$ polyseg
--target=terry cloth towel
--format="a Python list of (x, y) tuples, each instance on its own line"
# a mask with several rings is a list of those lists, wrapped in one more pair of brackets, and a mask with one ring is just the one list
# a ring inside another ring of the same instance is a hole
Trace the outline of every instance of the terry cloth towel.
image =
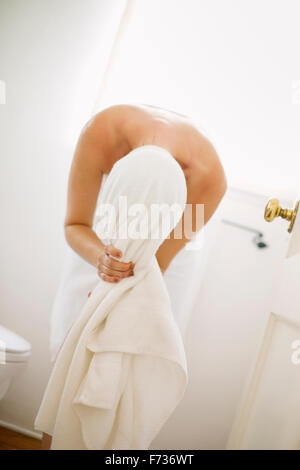
[[(96, 233), (104, 244), (112, 244), (123, 252), (122, 261), (135, 263), (134, 276), (125, 278), (115, 285), (100, 279), (68, 333), (55, 362), (34, 425), (36, 429), (52, 435), (51, 450), (97, 450), (148, 449), (152, 441), (183, 398), (188, 381), (188, 375), (185, 351), (179, 328), (174, 318), (169, 295), (155, 255), (156, 251), (180, 220), (186, 204), (187, 191), (185, 178), (181, 167), (169, 152), (160, 146), (145, 145), (135, 149), (115, 163), (105, 182), (101, 196), (97, 218)], [(154, 217), (153, 207), (169, 208), (168, 212), (160, 211), (160, 217)], [(120, 203), (124, 204), (126, 199), (126, 211)]]
[[(89, 294), (96, 286), (99, 282), (99, 277), (96, 268), (81, 257), (66, 243), (64, 246), (65, 251), (58, 287), (54, 297), (50, 314), (48, 318), (49, 334), (49, 349), (51, 362), (55, 362), (58, 353), (66, 337), (68, 332), (80, 314)], [(95, 214), (93, 220), (92, 229), (96, 232), (97, 211), (102, 195), (104, 184), (108, 174), (103, 174), (100, 189), (98, 195)]]

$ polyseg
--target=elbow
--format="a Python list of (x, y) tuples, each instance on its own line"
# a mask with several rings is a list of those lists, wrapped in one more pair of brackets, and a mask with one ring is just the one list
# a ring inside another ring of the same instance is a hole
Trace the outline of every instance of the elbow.
[(204, 139), (203, 150), (203, 163), (201, 166), (200, 176), (202, 181), (202, 185), (208, 192), (212, 191), (217, 192), (221, 199), (224, 196), (227, 190), (228, 186), (226, 174), (220, 158), (214, 146), (208, 139)]
[(221, 198), (224, 196), (227, 190), (228, 186), (226, 174), (220, 158), (213, 145), (210, 144), (212, 149), (211, 160), (209, 167), (209, 175), (208, 179), (211, 186), (217, 191)]
[(222, 166), (221, 165), (221, 169), (219, 169), (219, 173), (217, 183), (222, 199), (228, 188), (228, 184), (226, 175), (224, 170)]
[(63, 228), (64, 228), (64, 234), (66, 242), (70, 245), (71, 235), (72, 237), (72, 232), (73, 224), (68, 223), (66, 220), (65, 220)]
[(228, 184), (226, 175), (223, 167), (219, 159), (216, 159), (213, 163), (209, 168), (206, 175), (205, 182), (206, 190), (210, 193), (212, 192), (221, 200), (224, 196), (228, 188)]
[(67, 243), (68, 245), (69, 243), (69, 229), (68, 231), (69, 226), (65, 224), (64, 225), (64, 236)]

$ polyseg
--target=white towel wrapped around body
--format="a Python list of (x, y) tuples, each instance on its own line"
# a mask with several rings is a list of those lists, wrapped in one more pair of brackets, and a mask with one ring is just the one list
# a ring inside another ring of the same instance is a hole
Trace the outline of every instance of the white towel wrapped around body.
[[(182, 399), (188, 382), (186, 356), (180, 331), (173, 315), (169, 295), (155, 256), (156, 251), (181, 218), (186, 203), (187, 191), (185, 177), (179, 164), (167, 150), (155, 145), (145, 145), (135, 149), (115, 163), (105, 182), (99, 206), (101, 211), (106, 203), (114, 207), (116, 216), (110, 219), (105, 236), (101, 216), (96, 227), (97, 236), (106, 244), (111, 243), (123, 252), (122, 260), (135, 262), (134, 276), (122, 279), (116, 284), (105, 282), (101, 278), (84, 305), (80, 314), (70, 329), (55, 361), (34, 425), (36, 429), (52, 435), (51, 449), (63, 450), (78, 449), (95, 450), (148, 449), (152, 441)], [(167, 225), (162, 217), (158, 219), (159, 238), (153, 238), (153, 220), (149, 214), (154, 204), (176, 205), (177, 209)], [(120, 225), (130, 222), (130, 214), (140, 226), (148, 219), (149, 236), (142, 238), (120, 236)], [(128, 213), (119, 213), (121, 196), (126, 197)], [(143, 205), (146, 211), (138, 213), (136, 204)]]

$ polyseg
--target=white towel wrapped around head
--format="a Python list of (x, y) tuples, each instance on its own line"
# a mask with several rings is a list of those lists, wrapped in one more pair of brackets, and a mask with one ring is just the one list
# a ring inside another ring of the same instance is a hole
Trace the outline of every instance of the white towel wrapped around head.
[[(186, 203), (187, 191), (185, 177), (179, 164), (166, 149), (155, 145), (145, 145), (135, 149), (115, 163), (105, 182), (98, 207), (96, 233), (104, 244), (112, 244), (123, 252), (122, 260), (135, 262), (134, 276), (122, 279), (116, 284), (104, 281), (100, 278), (77, 319), (70, 330), (59, 352), (55, 363), (35, 421), (35, 428), (53, 435), (51, 449), (91, 449), (95, 450), (148, 449), (152, 441), (182, 399), (187, 385), (188, 377), (185, 351), (179, 329), (173, 315), (169, 295), (155, 255), (158, 248), (180, 220)], [(161, 213), (159, 207), (165, 207)]]

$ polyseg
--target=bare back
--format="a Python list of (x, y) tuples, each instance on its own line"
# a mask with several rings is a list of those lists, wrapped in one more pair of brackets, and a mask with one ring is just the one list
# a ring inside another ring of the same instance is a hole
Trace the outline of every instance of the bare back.
[[(185, 175), (187, 184), (187, 204), (205, 204), (204, 224), (209, 219), (219, 203), (226, 189), (226, 178), (218, 156), (213, 146), (209, 141), (197, 128), (189, 118), (176, 113), (147, 105), (138, 105), (122, 104), (111, 106), (101, 111), (91, 118), (84, 127), (79, 137), (71, 167), (68, 185), (68, 201), (64, 227), (74, 225), (92, 227), (93, 219), (103, 174), (108, 174), (115, 162), (125, 156), (132, 150), (143, 145), (151, 144), (160, 146), (168, 150), (181, 166)], [(187, 240), (173, 240), (170, 236), (160, 247), (161, 265), (167, 265), (175, 254), (183, 247)]]
[[(187, 175), (189, 174), (188, 169), (196, 168), (201, 160), (203, 167), (212, 159), (213, 149), (211, 144), (193, 123), (191, 119), (180, 114), (149, 105), (137, 105), (124, 104), (112, 106), (106, 110), (112, 131), (109, 135), (109, 157), (108, 155), (102, 172), (108, 173), (116, 161), (124, 156), (132, 150), (142, 145), (153, 144), (161, 146), (167, 149), (179, 163)], [(97, 118), (103, 111), (91, 118), (90, 125), (97, 122)], [(210, 147), (211, 156), (208, 156), (208, 147)]]

